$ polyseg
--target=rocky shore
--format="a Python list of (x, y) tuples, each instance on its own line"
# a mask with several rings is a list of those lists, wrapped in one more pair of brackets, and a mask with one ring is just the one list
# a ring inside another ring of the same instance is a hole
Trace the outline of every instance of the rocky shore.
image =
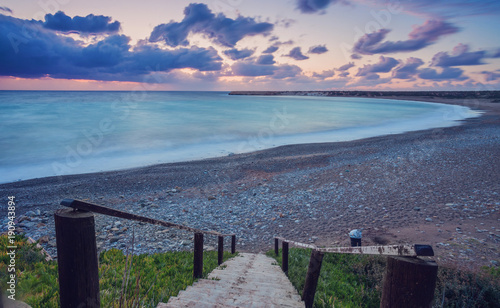
[[(0, 208), (0, 217), (7, 217), (7, 196), (16, 196), (17, 232), (22, 232), (40, 242), (51, 255), (56, 256), (53, 212), (63, 207), (58, 204), (65, 198), (80, 199), (134, 213), (206, 230), (237, 234), (237, 249), (241, 251), (258, 251), (271, 249), (273, 236), (280, 236), (303, 242), (312, 242), (318, 245), (349, 245), (348, 231), (363, 227), (363, 245), (409, 243), (432, 244), (439, 263), (452, 263), (474, 268), (481, 266), (498, 266), (500, 261), (500, 117), (500, 105), (490, 98), (460, 99), (398, 96), (402, 99), (416, 99), (464, 105), (487, 112), (479, 118), (469, 119), (459, 126), (399, 134), (346, 142), (284, 146), (257, 152), (189, 162), (159, 165), (119, 171), (37, 179), (0, 185), (3, 202)], [(96, 233), (99, 249), (130, 249), (134, 236), (134, 253), (148, 253), (192, 249), (192, 234), (100, 215), (96, 215)], [(216, 237), (206, 236), (206, 249), (215, 249)], [(1, 218), (3, 231), (7, 228), (6, 220)]]

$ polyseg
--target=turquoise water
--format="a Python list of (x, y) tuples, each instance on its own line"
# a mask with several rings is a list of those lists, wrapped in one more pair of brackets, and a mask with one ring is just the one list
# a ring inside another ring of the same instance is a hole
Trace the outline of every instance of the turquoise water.
[(247, 152), (288, 144), (342, 141), (430, 128), (456, 125), (458, 120), (479, 115), (465, 107), (395, 100), (376, 100), (368, 98), (358, 98), (254, 96), (230, 96), (225, 92), (90, 92), (0, 91), (0, 183), (40, 177), (122, 169), (159, 163), (183, 161)]

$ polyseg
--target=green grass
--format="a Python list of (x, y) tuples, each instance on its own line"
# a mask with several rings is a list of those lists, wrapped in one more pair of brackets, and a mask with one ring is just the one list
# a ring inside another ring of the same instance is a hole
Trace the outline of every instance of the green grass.
[[(176, 296), (180, 290), (183, 290), (194, 282), (193, 276), (193, 252), (177, 252), (161, 253), (150, 255), (139, 255), (129, 259), (130, 271), (125, 271), (127, 256), (117, 249), (112, 249), (100, 254), (99, 259), (100, 293), (102, 307), (118, 307), (121, 299), (125, 307), (155, 307), (160, 302), (167, 302), (170, 296)], [(45, 261), (39, 250), (32, 244), (27, 243), (26, 239), (20, 236), (16, 236), (16, 275), (18, 279), (16, 289), (16, 300), (21, 300), (34, 307), (59, 307), (59, 293), (57, 265), (56, 261)], [(9, 257), (7, 253), (8, 240), (6, 236), (0, 236), (0, 282), (1, 290), (5, 292), (8, 279), (7, 272)], [(204, 263), (203, 272), (205, 276), (217, 267), (217, 251), (204, 252)], [(224, 260), (234, 256), (225, 251)], [(123, 287), (123, 281), (128, 281), (127, 285)], [(124, 273), (129, 273), (126, 279)]]
[[(313, 307), (379, 307), (386, 264), (386, 257), (378, 256), (339, 254), (326, 253), (324, 256)], [(478, 273), (474, 273), (454, 268), (444, 267), (439, 267), (437, 283), (435, 292), (434, 307), (500, 307), (500, 268), (485, 268)], [(311, 252), (311, 249), (289, 248), (289, 268), (288, 275), (290, 280), (301, 295), (303, 289)], [(279, 256), (275, 255), (274, 250), (268, 252), (267, 255), (276, 259), (278, 264), (282, 265), (280, 248)], [(443, 303), (443, 289), (445, 297)]]
[[(337, 254), (325, 254), (323, 260), (314, 302), (314, 307), (378, 307), (380, 300), (380, 292), (379, 281), (382, 277), (385, 266), (385, 259), (377, 256), (368, 256)], [(301, 294), (303, 289), (311, 252), (310, 249), (289, 248), (289, 268), (288, 275), (291, 282)], [(267, 255), (276, 259), (281, 267), (281, 248), (278, 256), (274, 255), (274, 250), (267, 253)]]

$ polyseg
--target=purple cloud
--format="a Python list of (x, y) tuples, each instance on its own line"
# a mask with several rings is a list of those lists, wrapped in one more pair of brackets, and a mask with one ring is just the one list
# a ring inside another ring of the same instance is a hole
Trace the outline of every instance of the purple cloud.
[(269, 54), (273, 53), (279, 49), (279, 47), (274, 45), (267, 48), (267, 49), (263, 51), (263, 53), (268, 54)]
[(13, 11), (9, 8), (4, 6), (0, 6), (0, 11), (2, 11), (8, 13), (13, 14)]
[(445, 67), (441, 73), (439, 73), (435, 70), (430, 68), (426, 68), (419, 71), (419, 73), (418, 77), (422, 78), (423, 79), (440, 81), (438, 80), (464, 80), (468, 78), (462, 75), (464, 70), (457, 68), (455, 68)]
[(438, 20), (428, 20), (422, 25), (414, 28), (412, 32), (410, 32), (408, 40), (395, 42), (389, 41), (382, 42), (386, 37), (386, 35), (391, 31), (387, 29), (380, 29), (379, 31), (363, 35), (354, 45), (353, 50), (355, 53), (368, 55), (401, 52), (407, 52), (419, 50), (434, 43), (442, 36), (455, 33), (460, 30), (449, 22)]
[(254, 63), (248, 62), (237, 62), (231, 66), (232, 71), (234, 75), (241, 76), (253, 77), (262, 76), (269, 76), (274, 74), (276, 67), (268, 65), (259, 65)]
[(314, 46), (310, 47), (309, 52), (309, 53), (318, 54), (322, 54), (327, 52), (329, 50), (323, 45), (316, 45), (318, 46)]
[(392, 79), (390, 78), (380, 78), (379, 74), (374, 73), (370, 73), (365, 76), (363, 76), (356, 81), (354, 85), (357, 86), (367, 86), (371, 87), (379, 85), (379, 84), (390, 83)]
[(393, 77), (399, 79), (410, 79), (419, 72), (418, 69), (420, 66), (424, 64), (424, 63), (421, 59), (412, 57), (407, 59), (406, 63), (402, 63), (394, 69), (393, 73), (392, 74)]
[(297, 0), (297, 9), (304, 13), (310, 14), (315, 13), (321, 12), (325, 9), (332, 4), (337, 2), (337, 0)]
[(265, 65), (272, 65), (276, 63), (274, 60), (274, 56), (272, 55), (262, 55), (256, 60), (256, 64)]
[(335, 71), (333, 69), (331, 70), (325, 70), (321, 73), (317, 73), (315, 72), (313, 73), (313, 77), (318, 78), (324, 79), (332, 77), (335, 75)]
[(254, 52), (254, 50), (248, 49), (244, 49), (240, 50), (236, 49), (231, 49), (223, 52), (226, 55), (231, 59), (233, 60), (237, 60), (246, 58), (251, 56)]
[(250, 61), (244, 61), (242, 62), (238, 62), (232, 65), (231, 67), (233, 75), (240, 76), (251, 77), (268, 76), (272, 76), (273, 79), (283, 79), (299, 75), (302, 71), (299, 66), (291, 65), (268, 65), (258, 64), (254, 62)]
[(252, 36), (261, 34), (266, 35), (272, 31), (274, 26), (266, 22), (257, 22), (252, 18), (239, 16), (235, 19), (227, 18), (224, 14), (220, 13), (216, 15), (212, 13), (206, 4), (197, 4), (191, 3), (184, 9), (184, 19), (180, 22), (176, 22), (172, 21), (166, 24), (162, 24), (155, 27), (150, 36), (149, 41), (152, 42), (165, 41), (166, 44), (172, 47), (176, 47), (180, 45), (185, 46), (189, 44), (187, 38), (190, 33), (201, 33), (212, 39), (217, 44), (228, 47), (234, 47), (237, 42), (247, 36)]
[(288, 55), (285, 56), (290, 57), (296, 60), (304, 60), (309, 59), (309, 57), (302, 54), (301, 49), (300, 47), (295, 47), (290, 51)]
[(358, 54), (353, 54), (349, 57), (354, 60), (361, 59), (362, 57)]
[[(421, 0), (417, 1), (411, 0), (400, 0), (394, 2), (407, 12), (411, 14), (415, 14), (421, 16), (443, 19), (465, 16), (500, 14), (500, 2), (496, 0), (473, 1), (467, 0), (448, 0), (444, 1), (428, 0)], [(380, 4), (384, 4), (386, 3), (381, 1)]]
[(464, 44), (459, 44), (453, 49), (452, 56), (446, 52), (440, 52), (435, 55), (432, 60), (432, 66), (449, 67), (454, 66), (473, 65), (477, 65), (486, 64), (481, 60), (486, 57), (486, 51), (469, 52), (469, 46)]
[(351, 68), (355, 66), (353, 62), (350, 62), (336, 69), (339, 71), (346, 71)]
[(351, 74), (347, 71), (344, 71), (337, 76), (342, 77), (346, 77), (350, 75)]
[(494, 81), (500, 79), (500, 70), (497, 70), (492, 72), (486, 71), (482, 71), (481, 74), (485, 75), (486, 82), (487, 81)]
[(380, 56), (379, 61), (378, 63), (373, 64), (365, 65), (361, 68), (358, 69), (358, 74), (357, 72), (356, 76), (368, 76), (369, 74), (376, 73), (383, 73), (390, 72), (395, 66), (399, 64), (399, 61), (393, 58), (389, 57)]
[(292, 78), (297, 76), (301, 74), (302, 70), (301, 68), (295, 65), (290, 65), (287, 64), (278, 66), (275, 72), (272, 77), (274, 79), (279, 79)]
[(85, 46), (81, 42), (65, 36), (58, 35), (55, 31), (41, 27), (41, 22), (30, 20), (26, 20), (0, 15), (0, 52), (2, 59), (0, 66), (0, 75), (28, 78), (50, 77), (55, 78), (118, 81), (143, 81), (145, 77), (152, 73), (163, 72), (169, 72), (175, 69), (190, 68), (201, 71), (216, 71), (221, 70), (222, 62), (215, 49), (194, 47), (171, 50), (160, 49), (155, 46), (145, 45), (132, 49), (129, 44), (130, 38), (123, 35), (112, 35), (95, 43)]
[(120, 31), (120, 22), (117, 21), (111, 22), (112, 18), (107, 16), (89, 14), (85, 17), (76, 16), (72, 18), (68, 16), (62, 11), (59, 11), (53, 15), (54, 14), (45, 14), (45, 21), (42, 26), (48, 29), (64, 32), (93, 33), (114, 33)]

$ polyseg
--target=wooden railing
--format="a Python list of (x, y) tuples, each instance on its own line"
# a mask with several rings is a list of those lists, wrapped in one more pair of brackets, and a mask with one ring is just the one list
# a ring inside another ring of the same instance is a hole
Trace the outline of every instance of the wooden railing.
[(235, 234), (224, 234), (214, 231), (207, 231), (142, 216), (102, 206), (78, 200), (64, 199), (60, 204), (73, 209), (58, 210), (54, 215), (55, 219), (56, 238), (59, 279), (60, 299), (61, 307), (100, 307), (99, 282), (97, 254), (94, 217), (93, 212), (105, 215), (188, 231), (194, 233), (194, 243), (193, 278), (201, 278), (203, 274), (203, 242), (204, 234), (218, 236), (218, 264), (223, 263), (224, 237), (231, 236), (231, 253), (235, 254), (236, 240)]
[(313, 244), (307, 244), (275, 236), (274, 241), (275, 254), (279, 255), (279, 241), (282, 241), (282, 270), (288, 276), (289, 260), (289, 244), (302, 248), (310, 248), (312, 251), (303, 289), (302, 296), (306, 308), (312, 307), (323, 260), (324, 253), (340, 253), (374, 255), (380, 255), (389, 256), (384, 281), (380, 307), (403, 307), (407, 308), (418, 307), (431, 307), (437, 278), (437, 265), (434, 261), (424, 260), (416, 257), (422, 257), (435, 256), (432, 247), (428, 245), (404, 245), (341, 247), (320, 248)]

